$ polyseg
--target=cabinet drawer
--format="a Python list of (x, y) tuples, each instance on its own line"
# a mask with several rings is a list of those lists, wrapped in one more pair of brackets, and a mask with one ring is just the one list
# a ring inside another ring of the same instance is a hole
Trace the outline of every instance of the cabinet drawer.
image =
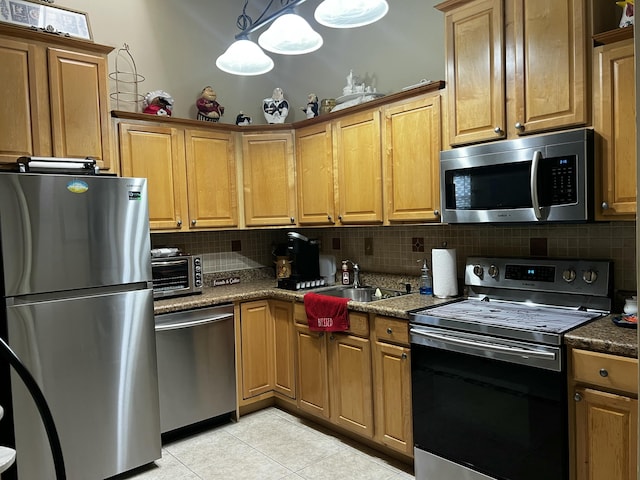
[[(349, 312), (349, 324), (351, 328), (346, 332), (357, 336), (369, 337), (369, 330), (368, 315), (360, 312)], [(307, 319), (305, 309), (303, 303), (296, 303), (294, 307), (294, 318), (296, 323), (304, 325), (307, 325)]]
[(601, 353), (582, 350), (572, 350), (573, 372), (573, 376), (575, 381), (599, 386), (616, 390), (637, 394), (638, 392), (638, 360), (633, 358), (624, 357)]
[(375, 316), (375, 333), (377, 341), (384, 341), (402, 344), (405, 345), (409, 345), (409, 341), (408, 322), (403, 320), (386, 317)]

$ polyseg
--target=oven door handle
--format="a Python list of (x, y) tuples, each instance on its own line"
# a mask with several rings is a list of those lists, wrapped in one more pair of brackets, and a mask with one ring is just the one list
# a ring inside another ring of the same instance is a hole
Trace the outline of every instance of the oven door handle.
[(530, 187), (531, 196), (534, 213), (537, 220), (540, 221), (542, 220), (542, 213), (539, 204), (537, 185), (538, 169), (539, 163), (542, 157), (542, 152), (537, 149), (534, 153), (531, 166)]
[(533, 357), (552, 360), (556, 358), (555, 353), (517, 347), (498, 345), (493, 343), (489, 343), (464, 339), (457, 337), (444, 334), (438, 334), (411, 328), (410, 333), (420, 336), (453, 344), (461, 345), (473, 349), (486, 351), (489, 350), (495, 352), (511, 354), (521, 356)]
[(179, 265), (187, 263), (186, 260), (182, 259), (180, 260), (164, 260), (160, 261), (156, 260), (153, 260), (152, 265), (155, 266), (164, 266)]

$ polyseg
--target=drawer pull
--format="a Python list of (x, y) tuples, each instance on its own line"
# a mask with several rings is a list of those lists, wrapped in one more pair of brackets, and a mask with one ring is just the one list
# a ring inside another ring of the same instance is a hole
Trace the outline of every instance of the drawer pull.
[(575, 393), (574, 398), (575, 401), (578, 402), (582, 401), (583, 398), (581, 394), (579, 393)]
[(391, 335), (393, 332), (391, 328), (389, 328), (391, 327), (387, 328), (387, 334)]
[(401, 356), (402, 360), (406, 360), (407, 359), (407, 355), (406, 353), (402, 353)]
[(603, 368), (599, 370), (599, 373), (601, 377), (608, 377), (608, 371), (605, 369)]

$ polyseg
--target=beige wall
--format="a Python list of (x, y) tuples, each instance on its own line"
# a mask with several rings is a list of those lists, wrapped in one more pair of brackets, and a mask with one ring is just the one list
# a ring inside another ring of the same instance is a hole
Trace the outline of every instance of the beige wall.
[[(271, 55), (276, 65), (272, 72), (258, 77), (239, 77), (222, 72), (215, 67), (215, 60), (233, 41), (238, 29), (235, 21), (242, 11), (243, 2), (238, 0), (58, 0), (55, 4), (88, 13), (95, 42), (119, 48), (128, 43), (138, 71), (146, 79), (139, 86), (139, 94), (163, 89), (175, 98), (174, 117), (195, 118), (195, 101), (203, 86), (212, 85), (218, 94), (218, 101), (226, 108), (223, 123), (233, 123), (240, 109), (252, 117), (255, 124), (266, 124), (261, 111), (262, 99), (270, 96), (274, 87), (281, 87), (292, 108), (286, 121), (297, 121), (305, 118), (301, 108), (306, 105), (307, 94), (313, 92), (321, 99), (340, 97), (350, 69), (373, 80), (379, 92), (393, 93), (424, 78), (437, 80), (444, 79), (444, 26), (442, 14), (432, 7), (439, 2), (434, 0), (389, 0), (390, 12), (376, 24), (349, 30), (330, 29), (314, 23), (313, 12), (321, 0), (309, 0), (299, 7), (299, 13), (309, 20), (323, 37), (325, 44), (317, 52), (300, 56)], [(258, 5), (266, 5), (266, 0), (250, 0), (247, 14), (255, 19), (260, 14)], [(110, 72), (115, 72), (116, 50), (110, 56)], [(118, 107), (113, 103), (112, 109), (133, 110), (123, 103)], [(125, 71), (126, 63), (118, 61), (119, 70)], [(250, 37), (255, 42), (263, 29)], [(111, 91), (116, 92), (112, 82)]]

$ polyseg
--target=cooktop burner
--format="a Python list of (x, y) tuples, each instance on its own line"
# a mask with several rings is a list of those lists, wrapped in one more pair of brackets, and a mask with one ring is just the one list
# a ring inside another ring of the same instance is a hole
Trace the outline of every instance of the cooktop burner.
[(412, 323), (426, 325), (556, 345), (561, 344), (563, 334), (576, 327), (609, 312), (611, 303), (611, 262), (558, 259), (527, 259), (470, 257), (466, 262), (465, 282), (468, 293), (467, 299), (424, 309), (412, 313)]

